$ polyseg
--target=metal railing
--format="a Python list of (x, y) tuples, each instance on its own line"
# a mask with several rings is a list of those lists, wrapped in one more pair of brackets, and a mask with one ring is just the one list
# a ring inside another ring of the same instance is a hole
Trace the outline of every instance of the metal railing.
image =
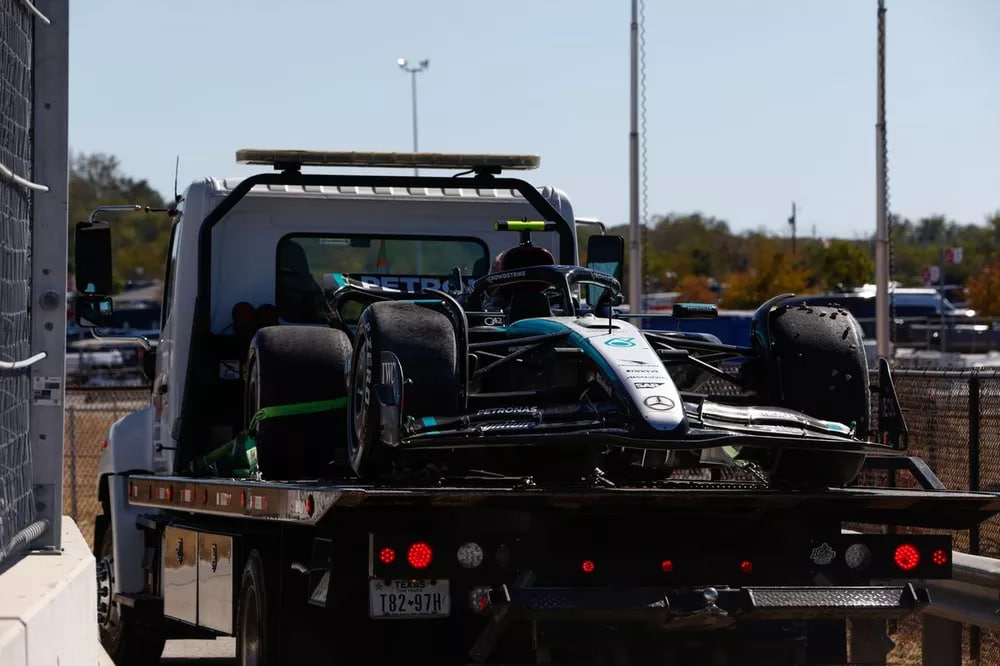
[(992, 650), (983, 651), (982, 631), (1000, 631), (1000, 560), (956, 552), (953, 556), (953, 578), (948, 580), (920, 581), (920, 585), (929, 591), (931, 604), (924, 610), (922, 634), (922, 658), (924, 664), (939, 666), (962, 666), (965, 654), (963, 629), (968, 628), (969, 659), (984, 664), (996, 664), (998, 655)]

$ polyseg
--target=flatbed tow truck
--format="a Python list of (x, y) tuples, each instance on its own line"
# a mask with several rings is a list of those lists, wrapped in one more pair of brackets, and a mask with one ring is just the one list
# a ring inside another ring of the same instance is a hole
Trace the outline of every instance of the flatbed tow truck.
[[(500, 170), (537, 165), (530, 157), (241, 150), (241, 159), (277, 169), (239, 182), (211, 179), (192, 184), (169, 213), (174, 219), (159, 345), (145, 357), (152, 384), (150, 405), (115, 422), (103, 449), (95, 536), (101, 640), (118, 664), (156, 663), (167, 639), (235, 635), (239, 665), (316, 663), (635, 664), (847, 664), (847, 622), (905, 617), (928, 604), (927, 592), (909, 581), (951, 577), (951, 537), (947, 534), (861, 534), (843, 531), (844, 523), (907, 525), (943, 530), (967, 529), (1000, 512), (1000, 495), (947, 491), (923, 461), (905, 454), (905, 431), (884, 366), (878, 431), (893, 446), (807, 453), (807, 463), (754, 456), (747, 465), (715, 446), (691, 445), (700, 476), (680, 473), (674, 447), (645, 443), (635, 458), (600, 447), (604, 467), (580, 466), (572, 455), (532, 458), (514, 445), (516, 463), (440, 465), (463, 451), (419, 446), (419, 427), (399, 428), (400, 405), (418, 402), (390, 389), (444, 382), (437, 366), (432, 383), (405, 361), (404, 346), (381, 358), (381, 383), (372, 384), (351, 344), (332, 356), (342, 333), (316, 318), (300, 287), (339, 308), (339, 294), (407, 290), (447, 302), (446, 283), (475, 291), (475, 282), (511, 279), (511, 269), (486, 273), (483, 264), (509, 241), (497, 221), (542, 217), (533, 242), (572, 267), (579, 264), (572, 210), (564, 193), (497, 176)], [(94, 216), (77, 226), (78, 321), (98, 329), (110, 306), (109, 223)], [(377, 397), (382, 442), (420, 462), (400, 477), (372, 472), (377, 440), (363, 438), (368, 386)], [(468, 169), (470, 178), (302, 174), (303, 165)], [(469, 342), (469, 351), (500, 349), (494, 337), (518, 330), (510, 308), (467, 310), (465, 319), (487, 342)], [(480, 409), (477, 433), (529, 428), (518, 414), (532, 413), (538, 424), (559, 424), (553, 412), (518, 405)], [(910, 473), (921, 489), (861, 487), (854, 481), (862, 466)], [(512, 359), (487, 351), (489, 363), (529, 364), (531, 352), (559, 333), (516, 337)], [(679, 340), (661, 358), (707, 365), (694, 351), (750, 353), (692, 338), (685, 357)], [(370, 343), (363, 313), (346, 332), (356, 346)], [(769, 433), (788, 426), (789, 412), (767, 412)], [(594, 266), (611, 243), (589, 245), (588, 264)], [(325, 260), (336, 264), (332, 286), (315, 290), (327, 277)], [(293, 275), (296, 256), (311, 265), (311, 275)], [(551, 353), (576, 360), (584, 353), (561, 346)], [(621, 327), (608, 345), (630, 347)], [(757, 450), (753, 433), (740, 433), (747, 450)], [(786, 481), (796, 473), (814, 482), (797, 486)], [(477, 400), (496, 400), (498, 393), (481, 390)], [(443, 430), (445, 418), (421, 417)], [(587, 438), (607, 432), (590, 423)], [(594, 377), (595, 392), (611, 381)], [(536, 398), (552, 387), (532, 387)]]

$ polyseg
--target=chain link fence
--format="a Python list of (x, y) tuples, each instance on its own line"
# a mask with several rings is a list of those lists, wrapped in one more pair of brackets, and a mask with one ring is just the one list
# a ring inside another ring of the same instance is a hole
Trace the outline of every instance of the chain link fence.
[(94, 538), (94, 517), (103, 512), (98, 496), (99, 463), (110, 427), (115, 421), (129, 413), (147, 405), (150, 397), (149, 388), (124, 387), (103, 389), (68, 389), (66, 395), (65, 420), (65, 447), (63, 480), (64, 514), (72, 517), (91, 546)]
[[(0, 164), (5, 168), (0, 176), (0, 362), (13, 363), (29, 358), (31, 333), (29, 311), (31, 270), (30, 239), (32, 200), (31, 191), (10, 178), (10, 172), (30, 179), (33, 159), (31, 128), (33, 17), (18, 0), (0, 0)], [(31, 460), (28, 428), (31, 391), (29, 369), (0, 369), (0, 561), (16, 534), (35, 520), (31, 490)]]

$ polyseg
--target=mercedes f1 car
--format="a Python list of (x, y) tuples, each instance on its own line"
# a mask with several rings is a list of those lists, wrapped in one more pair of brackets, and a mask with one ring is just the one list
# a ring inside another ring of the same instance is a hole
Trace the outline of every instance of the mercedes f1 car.
[[(729, 470), (774, 486), (846, 486), (856, 478), (869, 451), (905, 448), (906, 434), (885, 362), (880, 369), (880, 432), (872, 432), (869, 370), (858, 323), (845, 309), (783, 305), (789, 294), (764, 302), (754, 317), (752, 338), (746, 347), (723, 344), (712, 335), (642, 330), (614, 313), (623, 298), (619, 281), (609, 274), (578, 266), (556, 265), (550, 252), (531, 243), (530, 230), (548, 230), (547, 223), (510, 223), (499, 227), (522, 232), (521, 244), (501, 254), (490, 272), (468, 287), (456, 269), (448, 289), (404, 293), (360, 282), (349, 275), (334, 275), (337, 287), (325, 293), (332, 348), (342, 357), (343, 382), (335, 388), (342, 411), (343, 453), (355, 473), (366, 480), (412, 479), (416, 475), (517, 475), (546, 480), (592, 478), (611, 485), (623, 480), (655, 483), (680, 470)], [(267, 353), (267, 331), (263, 329), (252, 344), (247, 415), (257, 414), (253, 356)], [(711, 316), (715, 306), (679, 305), (678, 315)], [(722, 382), (730, 391), (705, 390)], [(260, 441), (262, 465), (268, 443)]]

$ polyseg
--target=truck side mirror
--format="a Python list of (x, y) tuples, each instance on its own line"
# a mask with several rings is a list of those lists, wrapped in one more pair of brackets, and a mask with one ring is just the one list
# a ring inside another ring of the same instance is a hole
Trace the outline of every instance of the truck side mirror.
[[(587, 268), (608, 274), (621, 282), (623, 274), (624, 258), (624, 238), (616, 235), (605, 235), (601, 234), (589, 236), (587, 246)], [(596, 302), (603, 288), (587, 285), (587, 301), (592, 304)]]
[(78, 326), (85, 328), (106, 328), (110, 326), (112, 320), (113, 306), (111, 297), (107, 296), (77, 295), (75, 299), (75, 320)]
[(103, 222), (78, 222), (75, 227), (75, 279), (78, 293), (87, 296), (109, 296), (113, 291), (112, 270), (112, 250), (110, 226)]

